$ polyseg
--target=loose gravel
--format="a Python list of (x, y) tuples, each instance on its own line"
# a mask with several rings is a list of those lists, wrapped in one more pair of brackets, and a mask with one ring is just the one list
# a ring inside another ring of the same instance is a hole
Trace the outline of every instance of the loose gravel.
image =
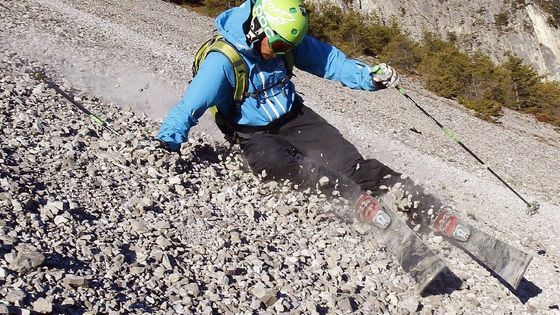
[(85, 116), (43, 83), (36, 82), (27, 75), (33, 64), (15, 54), (2, 51), (0, 89), (2, 114), (1, 179), (1, 252), (0, 265), (2, 269), (0, 298), (7, 305), (42, 313), (57, 312), (75, 313), (85, 311), (96, 313), (122, 312), (237, 313), (268, 309), (275, 312), (336, 310), (347, 312), (357, 309), (374, 312), (408, 312), (398, 304), (401, 295), (387, 293), (390, 287), (408, 297), (414, 297), (413, 283), (400, 272), (390, 256), (378, 249), (364, 227), (358, 228), (339, 219), (336, 213), (347, 208), (341, 199), (329, 204), (324, 196), (311, 191), (297, 192), (288, 185), (273, 182), (264, 184), (245, 169), (239, 154), (203, 136), (193, 138), (182, 149), (182, 155), (168, 153), (156, 147), (152, 137), (157, 124), (132, 113), (97, 101), (77, 91), (74, 97), (95, 112), (100, 112), (122, 135), (116, 136), (89, 123)]

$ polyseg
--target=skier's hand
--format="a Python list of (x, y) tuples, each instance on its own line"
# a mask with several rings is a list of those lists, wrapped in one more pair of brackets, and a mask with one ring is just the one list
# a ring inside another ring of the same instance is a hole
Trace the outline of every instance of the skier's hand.
[(382, 63), (375, 66), (370, 74), (372, 77), (373, 83), (378, 89), (382, 89), (390, 87), (394, 87), (397, 86), (400, 80), (396, 70), (389, 66), (384, 63)]
[(180, 150), (180, 144), (166, 142), (160, 139), (154, 138), (155, 143), (156, 141), (157, 147), (158, 147), (166, 150), (170, 152), (179, 152)]

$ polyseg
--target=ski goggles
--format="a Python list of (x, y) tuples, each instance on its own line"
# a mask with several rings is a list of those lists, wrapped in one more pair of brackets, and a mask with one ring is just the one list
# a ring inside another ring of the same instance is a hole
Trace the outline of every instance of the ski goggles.
[(274, 36), (270, 38), (269, 36), (268, 41), (269, 46), (276, 55), (283, 55), (287, 53), (289, 51), (294, 48), (293, 44), (287, 41), (279, 35), (275, 34)]

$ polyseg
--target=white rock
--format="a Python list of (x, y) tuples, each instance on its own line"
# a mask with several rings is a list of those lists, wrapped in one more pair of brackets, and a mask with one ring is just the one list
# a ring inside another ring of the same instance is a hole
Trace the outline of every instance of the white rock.
[(168, 179), (167, 183), (170, 185), (178, 185), (182, 183), (181, 178), (179, 177), (172, 177)]
[(78, 286), (83, 286), (85, 285), (87, 281), (84, 277), (73, 275), (66, 275), (63, 280), (63, 282), (69, 285)]
[(35, 269), (43, 263), (45, 259), (45, 257), (42, 253), (34, 251), (27, 252), (19, 252), (15, 258), (10, 264), (10, 269), (11, 269), (17, 272), (24, 273)]
[(200, 293), (198, 284), (196, 283), (189, 283), (189, 284), (185, 286), (185, 290), (191, 295), (197, 297), (199, 294)]
[(399, 306), (400, 306), (409, 311), (412, 313), (416, 312), (418, 308), (419, 304), (419, 301), (417, 297), (415, 296), (407, 296), (399, 302)]
[(54, 223), (57, 225), (63, 225), (70, 221), (67, 218), (62, 215), (57, 215), (54, 219)]
[(442, 243), (443, 239), (443, 237), (438, 235), (432, 237), (432, 241), (436, 244), (438, 244)]
[(20, 202), (14, 199), (12, 199), (11, 202), (13, 209), (16, 212), (20, 212), (24, 209), (23, 208)]
[(32, 303), (33, 309), (35, 312), (42, 313), (51, 313), (52, 311), (53, 306), (51, 302), (50, 302), (44, 298), (40, 298), (38, 299)]

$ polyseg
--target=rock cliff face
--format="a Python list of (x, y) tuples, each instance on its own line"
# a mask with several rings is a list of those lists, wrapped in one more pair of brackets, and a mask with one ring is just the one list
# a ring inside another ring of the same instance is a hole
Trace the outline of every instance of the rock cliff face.
[(402, 26), (415, 38), (420, 38), (425, 30), (441, 34), (445, 38), (454, 37), (461, 48), (467, 51), (473, 51), (480, 50), (487, 53), (496, 61), (502, 61), (508, 52), (517, 55), (533, 65), (543, 74), (548, 74), (552, 79), (560, 80), (560, 30), (549, 23), (551, 16), (536, 4), (518, 4), (525, 1), (500, 0), (496, 1), (484, 0), (467, 1), (459, 0), (404, 0), (398, 1), (384, 0), (334, 0), (339, 5), (350, 6), (365, 13), (374, 13), (384, 21), (389, 21), (392, 17), (396, 17)]

